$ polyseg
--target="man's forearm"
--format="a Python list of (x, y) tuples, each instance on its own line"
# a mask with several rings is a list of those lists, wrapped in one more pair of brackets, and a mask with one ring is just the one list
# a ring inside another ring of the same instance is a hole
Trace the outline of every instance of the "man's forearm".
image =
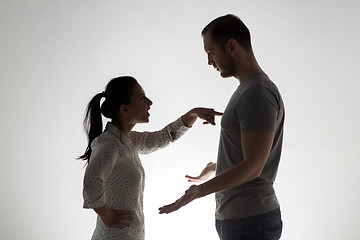
[(249, 181), (259, 176), (261, 172), (254, 167), (249, 161), (244, 161), (239, 163), (233, 167), (227, 170), (216, 176), (210, 180), (204, 183), (199, 185), (199, 198), (208, 195), (212, 193), (224, 191), (237, 186), (241, 184)]

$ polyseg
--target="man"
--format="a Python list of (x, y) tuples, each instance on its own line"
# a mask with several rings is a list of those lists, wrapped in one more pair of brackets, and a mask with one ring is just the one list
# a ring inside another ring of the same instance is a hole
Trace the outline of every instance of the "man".
[[(282, 223), (279, 205), (273, 186), (276, 176), (281, 153), (283, 135), (284, 113), (284, 108), (281, 96), (277, 88), (260, 67), (253, 53), (249, 30), (239, 18), (233, 15), (225, 15), (210, 22), (202, 31), (204, 49), (208, 57), (208, 63), (218, 70), (223, 78), (234, 77), (238, 80), (240, 84), (232, 96), (224, 112), (221, 123), (221, 130), (216, 171), (216, 176), (203, 184), (191, 186), (182, 197), (172, 204), (159, 208), (160, 213), (169, 213), (177, 210), (195, 199), (214, 193), (216, 198), (216, 227), (221, 240), (256, 239), (279, 239), (282, 231)], [(211, 171), (215, 170), (215, 164), (209, 163), (198, 178), (188, 177), (190, 182), (207, 177)]]

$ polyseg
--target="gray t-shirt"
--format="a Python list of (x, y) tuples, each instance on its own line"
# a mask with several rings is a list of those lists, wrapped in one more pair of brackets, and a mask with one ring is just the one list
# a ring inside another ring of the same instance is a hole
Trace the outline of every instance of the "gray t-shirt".
[(253, 75), (243, 82), (236, 90), (232, 96), (224, 112), (221, 122), (221, 131), (219, 145), (216, 175), (227, 169), (232, 167), (243, 160), (243, 153), (241, 145), (241, 132), (257, 130), (275, 131), (275, 135), (273, 145), (269, 156), (264, 167), (260, 177), (228, 190), (216, 193), (216, 219), (223, 220), (223, 219), (242, 218), (265, 213), (272, 210), (276, 209), (279, 205), (273, 186), (276, 176), (281, 153), (283, 135), (284, 113), (284, 105), (280, 94), (275, 84), (270, 80), (266, 74), (261, 73)]

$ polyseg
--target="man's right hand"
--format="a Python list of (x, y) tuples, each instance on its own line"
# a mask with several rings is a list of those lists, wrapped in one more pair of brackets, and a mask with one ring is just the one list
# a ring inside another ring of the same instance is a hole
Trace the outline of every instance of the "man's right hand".
[(211, 162), (209, 163), (208, 163), (199, 176), (195, 177), (193, 177), (188, 175), (184, 176), (188, 179), (188, 182), (197, 182), (204, 181), (210, 177), (215, 171), (216, 167), (216, 163)]

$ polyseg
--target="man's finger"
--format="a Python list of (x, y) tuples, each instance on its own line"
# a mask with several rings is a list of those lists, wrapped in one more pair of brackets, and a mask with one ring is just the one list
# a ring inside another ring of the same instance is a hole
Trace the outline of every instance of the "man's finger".
[(198, 177), (194, 177), (187, 175), (184, 177), (190, 179), (195, 180), (199, 179), (199, 175)]
[(175, 208), (174, 210), (174, 204), (169, 204), (171, 205), (167, 205), (163, 207), (159, 208), (159, 214), (167, 213), (165, 214), (167, 214), (172, 212), (176, 210)]

